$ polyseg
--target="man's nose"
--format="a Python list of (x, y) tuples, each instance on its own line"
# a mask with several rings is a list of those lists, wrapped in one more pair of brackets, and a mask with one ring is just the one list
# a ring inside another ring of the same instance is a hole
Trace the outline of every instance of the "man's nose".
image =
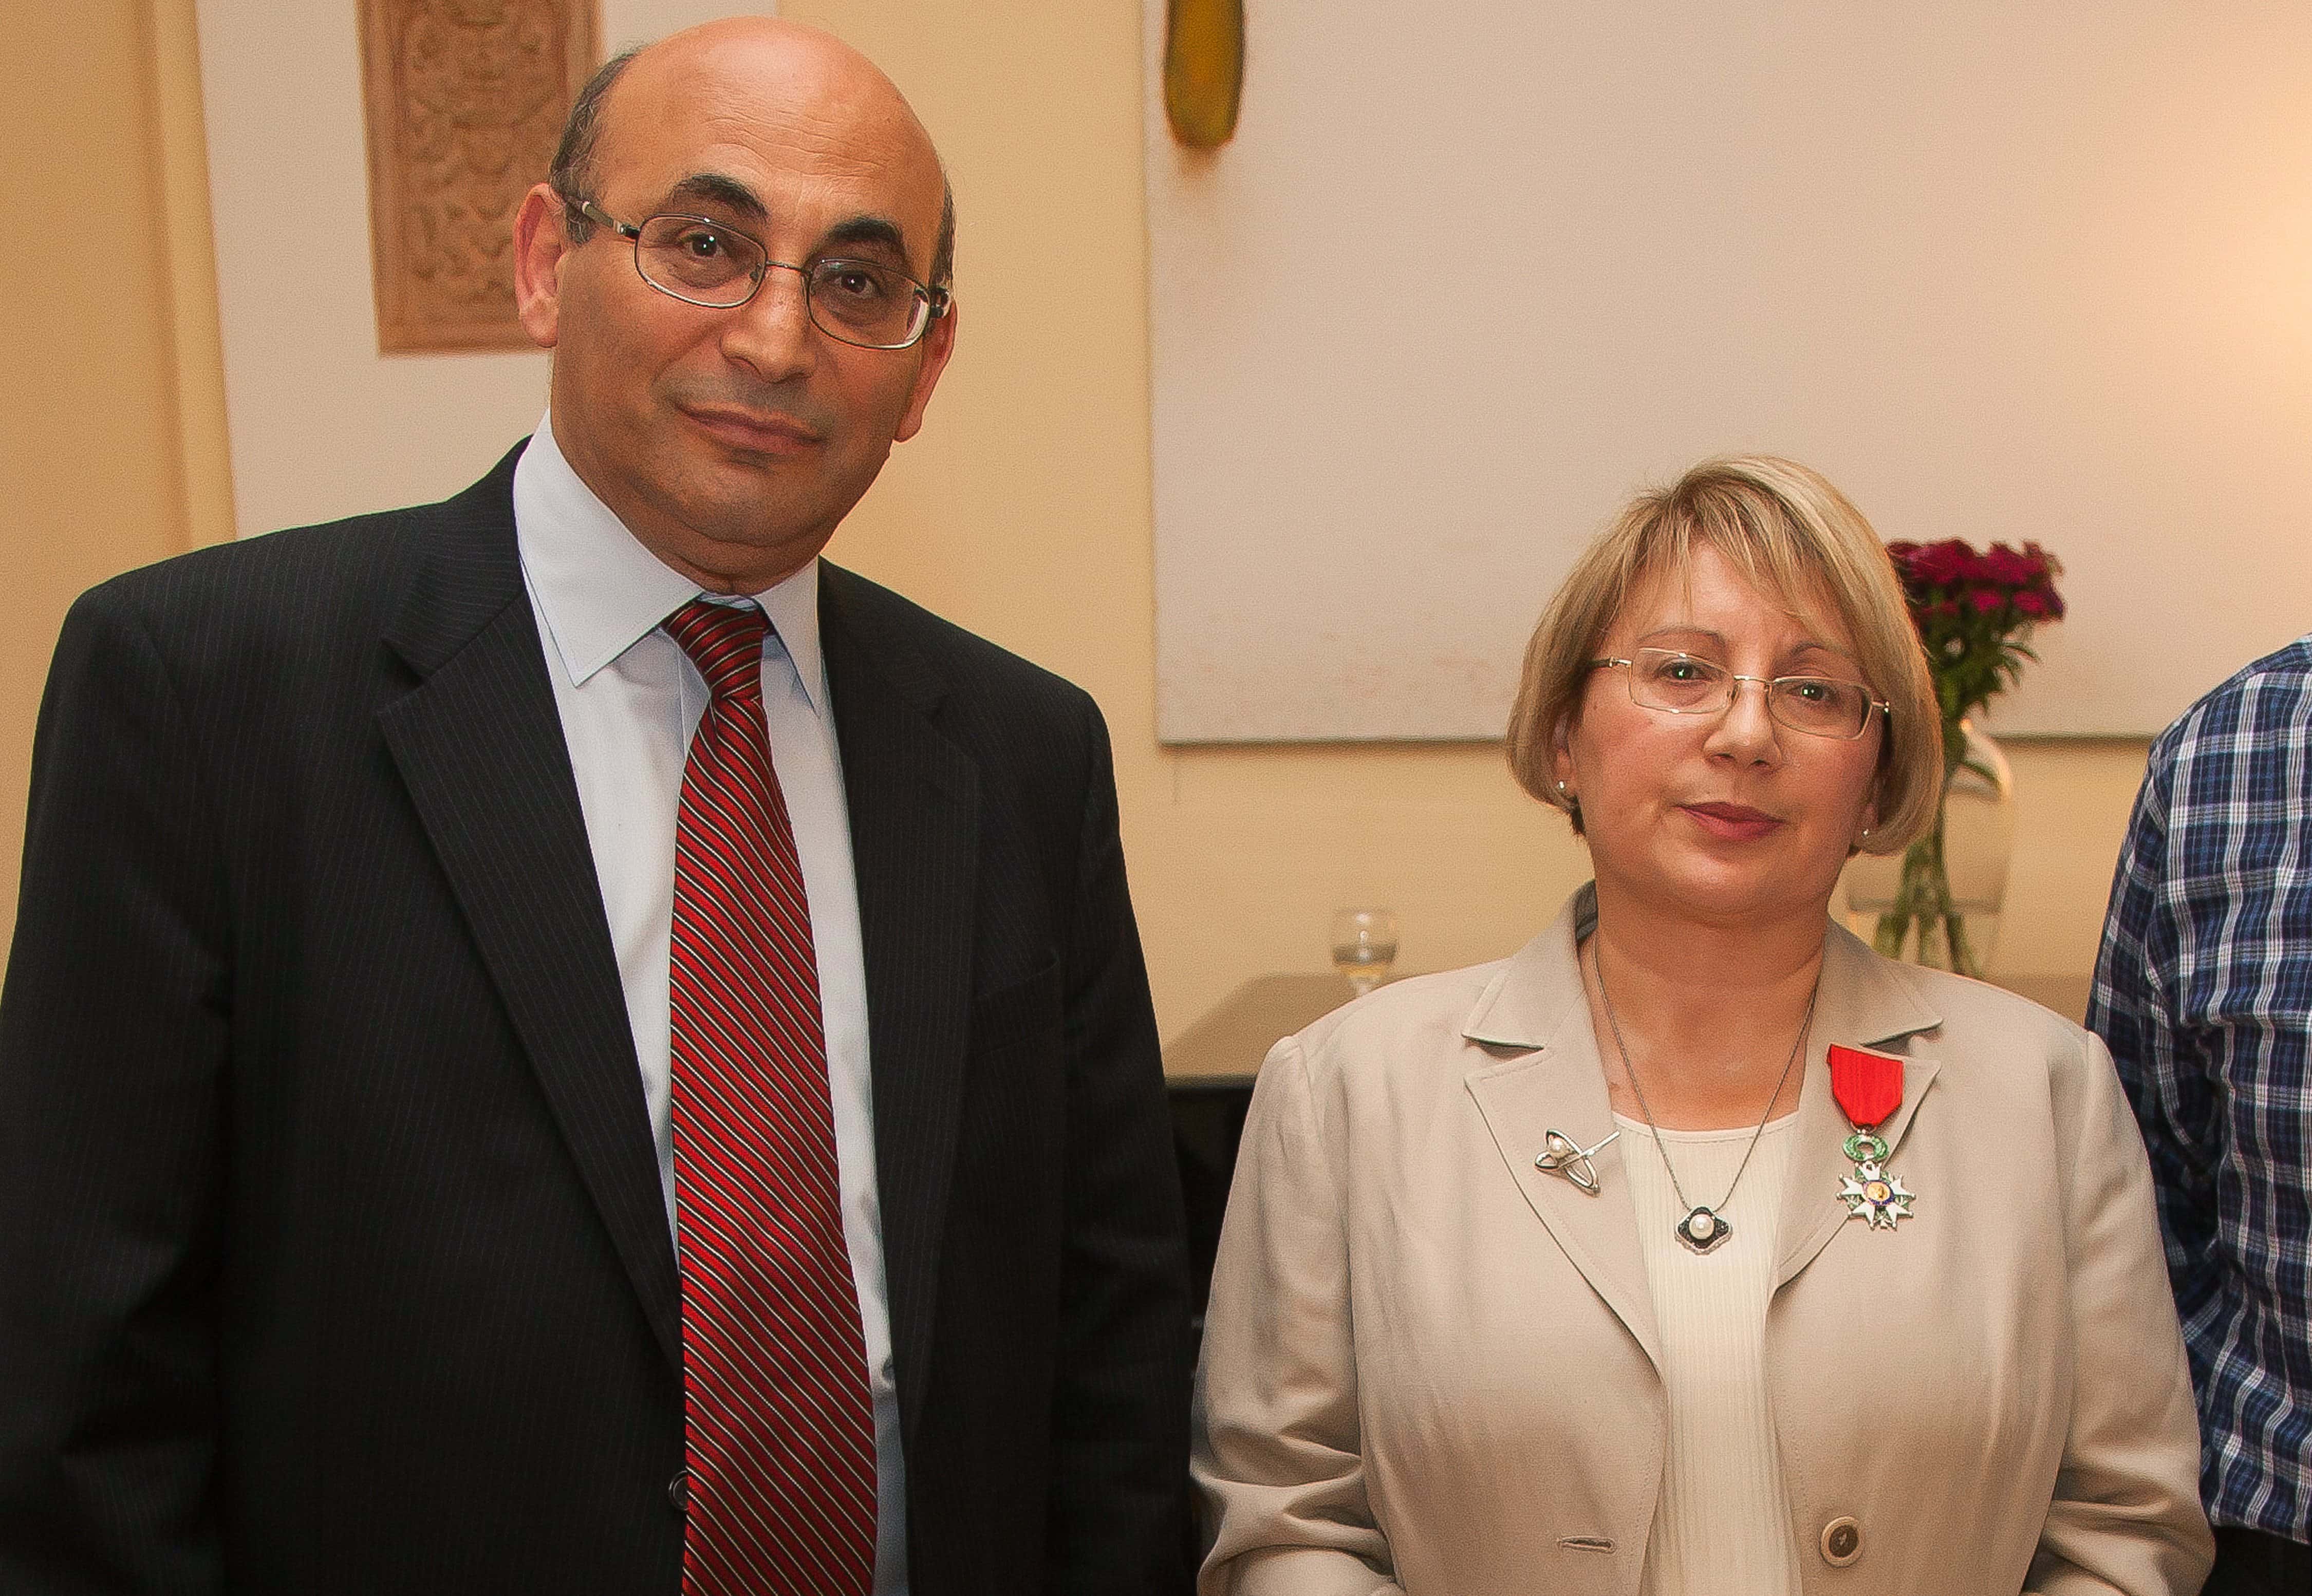
[(721, 344), (725, 355), (748, 366), (764, 381), (775, 382), (808, 373), (816, 365), (820, 336), (809, 313), (807, 278), (801, 267), (771, 261), (754, 296), (733, 310)]

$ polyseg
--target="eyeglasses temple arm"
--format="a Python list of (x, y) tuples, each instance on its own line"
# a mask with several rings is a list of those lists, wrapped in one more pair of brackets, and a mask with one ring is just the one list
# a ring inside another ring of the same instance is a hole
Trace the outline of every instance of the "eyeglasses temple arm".
[(565, 195), (560, 196), (567, 208), (587, 220), (609, 229), (623, 239), (638, 241), (642, 233), (639, 226), (618, 222), (591, 200), (574, 199)]

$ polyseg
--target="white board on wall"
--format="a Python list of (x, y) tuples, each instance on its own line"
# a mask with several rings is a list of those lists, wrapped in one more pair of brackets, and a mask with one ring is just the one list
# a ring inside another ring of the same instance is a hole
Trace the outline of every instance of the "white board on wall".
[(2071, 618), (2038, 636), (2043, 660), (1994, 717), (2010, 733), (2146, 734), (2247, 659), (2312, 628), (2312, 9), (2294, 0), (2209, 6), (2176, 0), (1962, 0), (1905, 8), (1845, 1), (1248, 0), (1248, 73), (1237, 137), (1210, 157), (1181, 150), (1163, 123), (1163, 0), (1145, 0), (1160, 734), (1167, 741), (1490, 738), (1501, 735), (1526, 633), (1576, 551), (1634, 492), (1715, 452), (1769, 450), (1821, 468), (1892, 538), (2041, 541), (2065, 561)]
[[(197, 10), (236, 519), (241, 536), (443, 497), (470, 483), (537, 423), (545, 407), (548, 369), (544, 353), (379, 354), (373, 306), (357, 0), (197, 0)], [(715, 0), (602, 0), (600, 42), (610, 51), (732, 12), (775, 13), (775, 4)]]

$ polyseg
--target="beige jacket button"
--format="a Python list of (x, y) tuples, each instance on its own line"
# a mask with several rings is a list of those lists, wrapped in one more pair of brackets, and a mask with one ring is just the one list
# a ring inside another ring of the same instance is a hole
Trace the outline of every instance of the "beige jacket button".
[(1861, 1539), (1858, 1520), (1851, 1516), (1842, 1516), (1832, 1521), (1824, 1527), (1820, 1538), (1820, 1548), (1825, 1560), (1835, 1567), (1845, 1567), (1858, 1561), (1861, 1554)]

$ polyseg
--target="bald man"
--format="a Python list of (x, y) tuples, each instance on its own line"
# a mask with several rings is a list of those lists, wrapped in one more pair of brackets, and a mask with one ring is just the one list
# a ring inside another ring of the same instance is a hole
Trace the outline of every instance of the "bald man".
[(587, 88), (515, 231), (520, 316), (553, 362), (547, 417), (480, 483), (448, 501), (192, 554), (93, 589), (66, 624), (39, 725), (19, 921), (0, 1012), (0, 1591), (278, 1592), (1133, 1592), (1180, 1580), (1187, 1360), (1180, 1218), (1152, 1021), (1121, 859), (1107, 733), (1084, 693), (819, 557), (895, 443), (915, 434), (956, 340), (951, 206), (931, 140), (875, 67), (822, 33), (752, 18), (698, 29), (609, 64)]

